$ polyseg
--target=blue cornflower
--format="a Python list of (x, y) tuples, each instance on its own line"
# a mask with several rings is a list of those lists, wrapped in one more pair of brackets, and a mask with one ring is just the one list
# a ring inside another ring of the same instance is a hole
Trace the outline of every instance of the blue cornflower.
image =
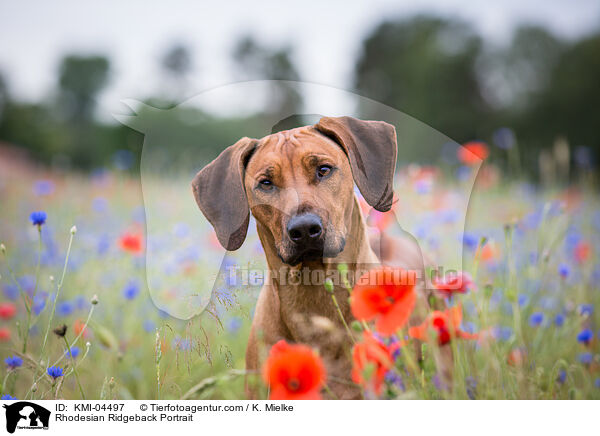
[(68, 301), (63, 301), (65, 302), (58, 303), (56, 309), (57, 314), (62, 317), (64, 317), (68, 316), (73, 313), (74, 309), (74, 306), (72, 302)]
[(592, 339), (594, 335), (593, 331), (590, 329), (583, 329), (577, 336), (577, 341), (586, 345), (588, 345)]
[(581, 353), (578, 355), (578, 359), (580, 363), (588, 365), (592, 363), (593, 357), (592, 353), (590, 352), (583, 352), (585, 353)]
[(191, 342), (189, 339), (177, 337), (173, 339), (172, 346), (173, 348), (185, 351), (189, 351), (192, 347)]
[(37, 212), (32, 212), (30, 215), (30, 219), (33, 225), (38, 225), (36, 226), (41, 227), (45, 222), (47, 218), (47, 216), (46, 212), (42, 211), (35, 211)]
[(20, 277), (17, 280), (21, 289), (30, 297), (32, 297), (35, 289), (36, 281), (35, 277), (34, 277), (30, 275), (24, 275)]
[(497, 326), (493, 328), (492, 333), (494, 337), (495, 338), (504, 341), (508, 341), (511, 337), (513, 332), (511, 328), (507, 326)]
[(1, 397), (0, 398), (2, 400), (18, 400), (18, 398), (14, 397), (13, 397), (10, 395), (6, 394)]
[(513, 130), (507, 127), (503, 127), (494, 131), (492, 135), (493, 141), (495, 145), (502, 149), (507, 150), (512, 148), (516, 142), (515, 134)]
[(97, 197), (92, 200), (92, 207), (94, 211), (99, 213), (104, 212), (108, 209), (108, 201), (103, 197)]
[(582, 316), (591, 316), (593, 313), (593, 305), (591, 304), (580, 304), (578, 307), (578, 313)]
[(75, 299), (74, 301), (74, 305), (76, 310), (83, 310), (88, 308), (89, 302), (89, 297), (86, 297), (82, 295), (78, 295)]
[(462, 165), (456, 170), (455, 174), (456, 178), (460, 181), (467, 181), (471, 175), (472, 171), (470, 167)]
[(417, 180), (414, 184), (415, 192), (422, 195), (431, 192), (432, 187), (432, 183), (427, 180), (419, 179), (421, 180)]
[(471, 251), (473, 251), (477, 248), (479, 241), (479, 239), (474, 234), (465, 232), (463, 235), (463, 245)]
[(541, 325), (544, 320), (544, 316), (543, 312), (535, 312), (530, 316), (529, 321), (530, 326), (535, 327), (537, 327)]
[(42, 292), (40, 295), (36, 295), (33, 300), (33, 304), (32, 308), (34, 312), (35, 315), (39, 315), (44, 309), (46, 305), (46, 297), (45, 293)]
[(599, 288), (600, 286), (600, 267), (596, 266), (592, 272), (590, 279), (590, 284), (594, 287)]
[(402, 377), (400, 375), (393, 371), (388, 371), (385, 375), (385, 381), (397, 387), (404, 392), (405, 390), (405, 385), (404, 385)]
[(440, 391), (445, 390), (449, 390), (449, 386), (445, 383), (443, 381), (437, 372), (432, 378), (433, 385), (434, 385), (436, 389)]
[(99, 237), (99, 238), (97, 242), (97, 252), (99, 255), (103, 255), (107, 253), (110, 248), (111, 244), (111, 241), (108, 235), (104, 234)]
[(120, 170), (126, 170), (130, 168), (133, 164), (134, 160), (134, 154), (130, 150), (122, 149), (118, 149), (113, 155), (113, 162), (116, 168)]
[(594, 159), (590, 148), (586, 146), (578, 146), (575, 150), (574, 156), (574, 160), (577, 165), (581, 168), (589, 168), (594, 163)]
[(538, 256), (537, 252), (530, 252), (529, 255), (529, 260), (530, 264), (535, 265), (537, 264), (538, 260)]
[(61, 367), (53, 366), (48, 368), (47, 369), (47, 374), (53, 378), (54, 379), (61, 377), (65, 374), (63, 374), (63, 370)]
[(190, 230), (188, 225), (182, 222), (178, 223), (176, 223), (173, 228), (173, 233), (178, 237), (183, 238), (187, 236), (188, 236)]
[(138, 283), (134, 281), (130, 281), (124, 289), (123, 291), (123, 295), (126, 299), (131, 300), (132, 300), (137, 297), (140, 291), (140, 288)]
[(537, 229), (539, 226), (541, 222), (542, 218), (542, 213), (539, 211), (535, 211), (530, 213), (523, 218), (523, 222), (524, 226), (528, 229)]
[(462, 327), (462, 330), (470, 334), (474, 334), (477, 332), (477, 328), (475, 324), (471, 322), (465, 322)]
[(231, 333), (235, 334), (239, 330), (242, 325), (242, 320), (238, 317), (232, 317), (227, 324), (227, 330)]
[(554, 320), (556, 326), (560, 327), (563, 326), (565, 319), (565, 315), (561, 313), (557, 313)]
[(476, 391), (477, 385), (477, 381), (474, 377), (470, 376), (466, 376), (465, 381), (466, 389), (469, 399), (474, 400), (476, 399), (477, 389)]
[(35, 182), (33, 189), (35, 195), (40, 196), (45, 196), (49, 195), (53, 193), (55, 188), (54, 182), (50, 180), (46, 180), (40, 179)]
[(598, 378), (596, 378), (594, 383), (595, 387), (600, 389), (600, 377)]
[(519, 294), (518, 297), (518, 303), (520, 307), (522, 307), (526, 306), (529, 301), (529, 296), (525, 294)]
[(14, 369), (22, 366), (23, 362), (22, 358), (21, 358), (17, 356), (12, 356), (5, 359), (5, 362), (9, 369)]
[(80, 351), (79, 347), (74, 346), (70, 348), (71, 352), (69, 354), (69, 350), (67, 350), (65, 351), (65, 355), (68, 357), (77, 358), (80, 353)]
[(558, 374), (556, 381), (560, 384), (564, 384), (564, 383), (566, 380), (567, 374), (565, 370), (563, 369), (561, 369)]
[(17, 286), (13, 284), (6, 284), (3, 288), (3, 290), (4, 296), (10, 300), (16, 300), (19, 296), (19, 290)]
[(144, 331), (149, 332), (154, 332), (155, 330), (155, 323), (151, 320), (146, 320), (145, 322), (144, 320), (143, 327)]
[(558, 268), (558, 272), (560, 276), (564, 279), (565, 279), (569, 276), (570, 272), (570, 269), (568, 265), (563, 263), (561, 263)]

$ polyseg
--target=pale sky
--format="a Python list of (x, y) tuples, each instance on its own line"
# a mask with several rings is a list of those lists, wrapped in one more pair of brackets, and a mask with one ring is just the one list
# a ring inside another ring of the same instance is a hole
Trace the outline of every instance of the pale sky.
[(494, 2), (447, 0), (402, 1), (372, 0), (363, 2), (307, 0), (294, 4), (282, 1), (193, 1), (177, 0), (158, 2), (143, 0), (106, 0), (91, 2), (78, 0), (20, 1), (0, 0), (0, 70), (8, 80), (12, 93), (20, 98), (35, 100), (47, 94), (55, 83), (58, 60), (65, 53), (108, 54), (112, 61), (112, 82), (101, 98), (101, 113), (122, 111), (120, 100), (128, 98), (143, 98), (160, 89), (162, 79), (158, 65), (159, 56), (174, 42), (181, 41), (189, 45), (195, 58), (195, 67), (189, 89), (190, 96), (211, 88), (232, 82), (239, 78), (233, 70), (230, 55), (233, 45), (241, 35), (251, 34), (266, 45), (278, 46), (292, 43), (296, 50), (294, 58), (303, 80), (349, 90), (352, 70), (363, 37), (384, 18), (406, 17), (422, 12), (459, 17), (473, 24), (482, 35), (495, 43), (506, 41), (513, 27), (523, 22), (544, 24), (559, 35), (575, 37), (600, 27), (600, 2), (596, 0), (563, 1), (541, 0), (511, 0)]

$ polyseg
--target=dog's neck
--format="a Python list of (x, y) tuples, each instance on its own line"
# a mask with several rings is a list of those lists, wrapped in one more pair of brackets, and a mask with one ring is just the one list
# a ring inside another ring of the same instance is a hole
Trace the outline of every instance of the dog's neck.
[(265, 252), (269, 271), (279, 274), (289, 274), (295, 271), (305, 272), (322, 271), (327, 278), (331, 273), (335, 274), (340, 264), (345, 264), (349, 270), (358, 272), (370, 269), (380, 262), (370, 246), (365, 220), (355, 195), (352, 206), (351, 225), (347, 232), (347, 238), (344, 250), (334, 258), (326, 258), (315, 261), (307, 262), (292, 266), (284, 263), (278, 255), (271, 234), (257, 222), (257, 231)]

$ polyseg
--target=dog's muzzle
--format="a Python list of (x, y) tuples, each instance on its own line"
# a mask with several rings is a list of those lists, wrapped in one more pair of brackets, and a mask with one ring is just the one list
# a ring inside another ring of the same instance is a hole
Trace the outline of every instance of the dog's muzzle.
[(286, 228), (287, 234), (291, 243), (291, 249), (292, 255), (285, 262), (293, 265), (303, 261), (319, 259), (323, 257), (325, 238), (323, 224), (321, 218), (315, 214), (311, 213), (304, 213), (292, 217), (288, 222)]

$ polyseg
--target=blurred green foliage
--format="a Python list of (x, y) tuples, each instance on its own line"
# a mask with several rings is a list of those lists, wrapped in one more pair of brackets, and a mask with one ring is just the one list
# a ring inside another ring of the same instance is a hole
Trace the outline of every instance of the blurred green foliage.
[[(404, 112), (424, 122), (460, 143), (475, 139), (492, 142), (493, 132), (506, 125), (515, 131), (522, 160), (530, 172), (536, 168), (540, 149), (551, 147), (557, 138), (564, 137), (573, 146), (584, 146), (597, 155), (600, 150), (600, 137), (596, 134), (600, 108), (595, 103), (600, 97), (600, 32), (574, 40), (565, 40), (538, 26), (524, 25), (516, 29), (508, 45), (498, 46), (487, 42), (467, 23), (454, 19), (429, 16), (416, 16), (405, 19), (388, 20), (375, 27), (365, 39), (356, 61), (352, 85), (355, 92)], [(96, 100), (112, 79), (110, 60), (104, 56), (70, 56), (61, 61), (54, 91), (49, 98), (34, 104), (15, 100), (0, 75), (0, 140), (28, 149), (33, 158), (47, 164), (68, 166), (85, 170), (110, 163), (117, 151), (124, 149), (139, 155), (144, 137), (140, 133), (115, 122), (102, 121), (97, 116)], [(191, 108), (179, 108), (176, 115), (161, 120), (164, 143), (185, 144), (185, 149), (194, 145), (198, 162), (206, 162), (235, 140), (230, 134), (242, 127), (259, 135), (270, 129), (259, 114), (227, 119)], [(232, 55), (238, 80), (276, 79), (296, 81), (302, 79), (294, 64), (292, 46), (264, 47), (249, 36), (243, 36), (233, 49)], [(178, 42), (166, 52), (159, 62), (165, 77), (165, 86), (144, 103), (162, 108), (175, 106), (186, 94), (187, 78), (194, 63), (190, 50)], [(269, 113), (302, 114), (303, 100), (295, 88), (283, 81), (274, 83), (265, 105)], [(202, 134), (192, 125), (181, 122), (197, 116), (215, 123), (216, 128), (208, 136), (203, 122)], [(365, 117), (376, 118), (378, 114), (362, 113)]]

